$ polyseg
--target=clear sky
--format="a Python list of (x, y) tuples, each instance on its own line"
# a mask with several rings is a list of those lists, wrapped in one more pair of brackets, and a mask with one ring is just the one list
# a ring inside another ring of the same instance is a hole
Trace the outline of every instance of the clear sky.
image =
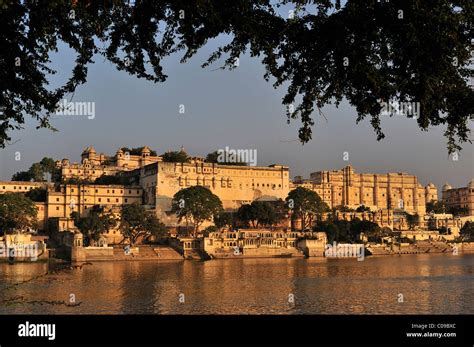
[[(80, 154), (86, 146), (94, 146), (97, 152), (112, 154), (120, 147), (149, 146), (160, 154), (170, 149), (175, 150), (183, 146), (189, 154), (203, 156), (219, 148), (257, 149), (259, 166), (279, 163), (290, 166), (291, 176), (300, 175), (307, 177), (313, 171), (342, 168), (350, 163), (357, 172), (405, 172), (417, 175), (423, 184), (433, 182), (440, 188), (446, 181), (455, 186), (465, 186), (474, 176), (474, 150), (472, 144), (465, 144), (457, 162), (448, 157), (442, 126), (423, 133), (413, 121), (402, 116), (382, 118), (382, 126), (387, 138), (378, 143), (368, 119), (355, 125), (356, 111), (346, 103), (337, 108), (328, 106), (324, 110), (327, 120), (315, 114), (316, 123), (313, 129), (313, 140), (303, 146), (297, 139), (299, 120), (294, 120), (288, 125), (281, 99), (284, 93), (283, 89), (275, 89), (263, 79), (264, 69), (258, 58), (242, 57), (238, 68), (233, 71), (215, 70), (220, 64), (203, 70), (200, 66), (217, 42), (212, 42), (187, 64), (179, 64), (180, 54), (166, 59), (164, 66), (169, 77), (165, 83), (157, 84), (136, 78), (118, 70), (98, 55), (90, 68), (87, 83), (77, 89), (73, 101), (95, 102), (95, 120), (82, 116), (55, 116), (51, 122), (59, 131), (37, 130), (33, 119), (28, 119), (25, 130), (11, 132), (13, 143), (0, 151), (0, 179), (9, 180), (14, 172), (28, 169), (31, 164), (45, 156), (57, 159), (68, 158), (73, 161), (80, 161)], [(66, 79), (71, 71), (73, 56), (68, 50), (61, 50), (51, 65), (58, 70), (58, 75), (51, 79), (53, 85)], [(185, 114), (179, 114), (179, 105), (185, 105)], [(343, 154), (349, 152), (349, 161), (343, 161)], [(21, 160), (15, 160), (16, 152), (21, 153)]]

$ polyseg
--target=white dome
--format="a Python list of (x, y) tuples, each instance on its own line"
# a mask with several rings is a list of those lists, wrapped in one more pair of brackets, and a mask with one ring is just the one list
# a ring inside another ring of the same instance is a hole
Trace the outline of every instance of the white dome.
[(452, 189), (452, 186), (447, 183), (443, 185), (442, 190), (444, 191)]

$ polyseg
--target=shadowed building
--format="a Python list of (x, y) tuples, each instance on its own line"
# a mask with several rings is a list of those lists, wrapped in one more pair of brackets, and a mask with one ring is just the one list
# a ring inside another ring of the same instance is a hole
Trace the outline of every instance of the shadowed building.
[(474, 180), (471, 180), (466, 187), (452, 188), (449, 184), (445, 184), (442, 189), (442, 201), (446, 204), (447, 208), (456, 208), (460, 210), (460, 215), (469, 216), (474, 216)]

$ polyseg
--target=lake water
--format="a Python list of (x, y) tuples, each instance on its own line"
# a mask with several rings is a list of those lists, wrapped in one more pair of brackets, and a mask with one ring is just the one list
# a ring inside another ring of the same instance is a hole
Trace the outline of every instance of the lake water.
[(48, 270), (56, 269), (58, 265), (36, 263), (0, 264), (0, 314), (48, 314), (52, 313), (75, 314), (294, 314), (474, 314), (474, 254), (456, 255), (440, 254), (436, 255), (414, 255), (379, 257), (368, 257), (361, 261), (354, 259), (252, 259), (215, 260), (203, 262), (185, 261), (157, 263), (151, 262), (98, 262), (75, 269), (64, 269), (47, 274)]

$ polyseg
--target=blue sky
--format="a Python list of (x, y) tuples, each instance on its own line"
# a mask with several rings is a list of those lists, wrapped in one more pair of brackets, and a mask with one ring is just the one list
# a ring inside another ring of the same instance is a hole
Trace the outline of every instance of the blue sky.
[[(330, 106), (323, 109), (327, 119), (314, 114), (313, 140), (304, 145), (297, 141), (298, 119), (288, 125), (281, 99), (285, 89), (275, 89), (263, 79), (264, 69), (258, 58), (241, 57), (239, 67), (233, 71), (214, 70), (220, 64), (203, 70), (200, 65), (223, 38), (219, 38), (205, 47), (186, 64), (179, 64), (180, 54), (165, 59), (164, 68), (169, 77), (165, 83), (157, 84), (136, 78), (118, 70), (98, 55), (90, 68), (87, 83), (77, 89), (73, 101), (95, 102), (96, 118), (55, 116), (52, 121), (58, 132), (43, 129), (35, 130), (36, 123), (29, 118), (24, 130), (11, 133), (14, 143), (0, 151), (0, 178), (8, 181), (15, 172), (25, 169), (46, 155), (58, 159), (66, 158), (80, 162), (80, 154), (85, 147), (91, 145), (99, 152), (113, 154), (121, 146), (130, 147), (148, 145), (160, 154), (170, 149), (179, 149), (182, 145), (190, 154), (204, 156), (211, 151), (228, 146), (237, 149), (257, 149), (259, 166), (279, 163), (290, 166), (291, 176), (302, 175), (307, 177), (314, 171), (340, 168), (350, 163), (357, 172), (405, 172), (417, 175), (423, 184), (433, 182), (439, 187), (447, 181), (454, 186), (463, 186), (474, 177), (474, 152), (472, 144), (465, 144), (457, 162), (447, 155), (444, 127), (433, 128), (428, 132), (421, 131), (412, 119), (401, 117), (382, 117), (382, 126), (387, 138), (378, 142), (368, 119), (356, 125), (356, 111), (345, 102), (338, 108)], [(51, 80), (54, 86), (69, 77), (74, 57), (68, 49), (62, 49), (54, 58), (52, 66), (59, 71)], [(349, 152), (349, 161), (342, 160), (344, 151)], [(179, 114), (179, 105), (185, 105), (185, 114)], [(21, 160), (15, 161), (16, 152), (21, 153)]]

